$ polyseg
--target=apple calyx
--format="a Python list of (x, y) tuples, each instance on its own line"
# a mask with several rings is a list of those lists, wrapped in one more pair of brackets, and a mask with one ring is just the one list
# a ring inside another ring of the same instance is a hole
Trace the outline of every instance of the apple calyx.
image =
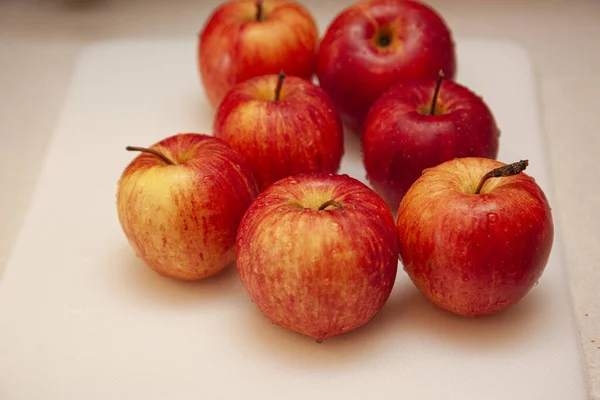
[(256, 21), (262, 21), (264, 17), (263, 14), (263, 0), (257, 0), (256, 3), (256, 18), (255, 16)]
[(175, 165), (176, 163), (171, 160), (163, 154), (154, 149), (139, 147), (132, 146), (128, 146), (127, 145), (126, 150), (131, 151), (138, 151), (148, 153), (154, 155), (158, 157), (167, 165)]
[(384, 48), (389, 47), (392, 42), (392, 34), (389, 28), (385, 27), (381, 28), (376, 38), (376, 42), (379, 47)]
[(326, 208), (330, 206), (334, 206), (340, 209), (341, 210), (343, 210), (343, 206), (339, 203), (333, 200), (329, 200), (320, 205), (319, 209), (318, 207), (318, 211), (322, 211), (326, 209)]
[(283, 82), (285, 78), (285, 74), (283, 70), (282, 69), (279, 73), (278, 79), (275, 91), (275, 100), (276, 102), (280, 100), (280, 95), (282, 88)]
[(432, 98), (432, 100), (429, 112), (430, 115), (435, 115), (436, 113), (436, 105), (438, 96), (441, 86), (442, 81), (445, 75), (444, 74), (443, 70), (440, 69), (438, 74), (438, 78), (436, 84)]
[(489, 178), (498, 177), (504, 177), (508, 176), (515, 175), (525, 170), (528, 165), (528, 160), (520, 160), (520, 161), (497, 168), (490, 171), (483, 176), (476, 189), (474, 194), (479, 194), (484, 184)]

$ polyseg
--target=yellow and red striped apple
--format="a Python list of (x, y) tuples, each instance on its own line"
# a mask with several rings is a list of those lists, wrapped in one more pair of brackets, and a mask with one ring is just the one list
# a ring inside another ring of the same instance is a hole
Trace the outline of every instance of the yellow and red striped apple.
[(364, 117), (375, 100), (392, 85), (408, 79), (419, 78), (435, 78), (441, 68), (449, 79), (453, 79), (456, 68), (456, 57), (452, 34), (442, 17), (434, 10), (422, 2), (411, 0), (361, 0), (342, 10), (330, 24), (319, 46), (316, 62), (316, 72), (320, 85), (331, 97), (338, 108), (343, 121), (347, 127), (357, 134), (361, 134)]
[(427, 170), (411, 187), (400, 204), (397, 221), (400, 255), (404, 268), (421, 293), (434, 304), (445, 310), (463, 316), (474, 317), (490, 315), (503, 311), (520, 301), (539, 280), (547, 264), (552, 248), (554, 233), (551, 209), (543, 191), (531, 177), (522, 172), (528, 164), (527, 160), (508, 165), (492, 159), (473, 157), (466, 157), (448, 161)]
[(374, 318), (386, 303), (394, 284), (398, 265), (398, 248), (395, 222), (390, 210), (377, 194), (361, 182), (346, 175), (322, 174), (301, 174), (280, 180), (258, 195), (247, 211), (239, 227), (236, 248), (236, 263), (242, 283), (251, 300), (266, 317), (279, 326), (311, 337), (320, 341), (350, 332), (364, 325)]
[(314, 59), (319, 36), (317, 25), (313, 17), (307, 9), (299, 3), (291, 0), (235, 0), (222, 3), (207, 20), (199, 36), (198, 45), (198, 64), (201, 80), (211, 106), (216, 107), (228, 90), (235, 84), (256, 76), (275, 74), (284, 69), (287, 74), (311, 79), (314, 72)]
[(207, 135), (189, 133), (170, 136), (148, 148), (128, 147), (128, 149), (142, 151), (124, 170), (118, 183), (117, 200), (118, 217), (125, 235), (136, 254), (152, 269), (161, 275), (182, 280), (199, 280), (217, 274), (234, 261), (234, 247), (237, 228), (246, 209), (257, 194), (257, 188), (253, 176), (241, 157), (224, 141)]
[(260, 192), (276, 181), (295, 174), (316, 172), (333, 173), (338, 171), (344, 151), (344, 136), (342, 123), (331, 100), (323, 90), (309, 81), (302, 78), (290, 76), (286, 77), (281, 73), (252, 78), (234, 86), (228, 93), (217, 109), (213, 131), (214, 135), (228, 142), (246, 160), (256, 179)]

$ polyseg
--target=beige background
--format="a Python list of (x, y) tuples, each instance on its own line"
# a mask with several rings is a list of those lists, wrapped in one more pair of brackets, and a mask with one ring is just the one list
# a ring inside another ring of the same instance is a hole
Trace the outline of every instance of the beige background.
[[(600, 150), (600, 114), (597, 110), (600, 81), (596, 75), (600, 68), (600, 1), (573, 1), (430, 0), (431, 4), (444, 16), (456, 35), (513, 40), (523, 46), (531, 53), (536, 68), (543, 122), (547, 135), (556, 199), (554, 206), (556, 223), (561, 230), (574, 307), (581, 333), (581, 342), (585, 353), (593, 399), (600, 399), (600, 252), (594, 245), (600, 243), (600, 220), (595, 211), (600, 208), (600, 191), (596, 155)], [(86, 1), (68, 0), (0, 0), (0, 156), (3, 166), (0, 172), (0, 273), (7, 261), (43, 161), (43, 155), (67, 89), (78, 51), (88, 42), (115, 37), (162, 37), (196, 34), (207, 16), (196, 11), (202, 8), (202, 0), (148, 1), (124, 0)], [(349, 1), (331, 1), (333, 7), (343, 7)]]

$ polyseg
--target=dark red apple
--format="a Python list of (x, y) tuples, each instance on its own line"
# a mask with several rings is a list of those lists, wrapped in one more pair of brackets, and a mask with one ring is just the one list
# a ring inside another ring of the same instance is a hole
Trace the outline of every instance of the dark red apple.
[(508, 165), (492, 159), (470, 157), (454, 159), (429, 169), (413, 184), (400, 204), (397, 220), (400, 254), (405, 270), (421, 293), (434, 304), (455, 314), (472, 317), (491, 315), (503, 311), (520, 301), (540, 279), (550, 256), (554, 235), (553, 219), (547, 198), (534, 179), (522, 172), (529, 162), (523, 161)]
[(316, 68), (316, 72), (320, 85), (331, 97), (338, 108), (344, 124), (357, 134), (361, 132), (364, 118), (373, 102), (387, 89), (392, 85), (407, 79), (422, 78), (436, 79), (439, 69), (444, 70), (448, 79), (453, 79), (456, 67), (456, 60), (454, 44), (450, 29), (440, 15), (430, 7), (418, 1), (406, 0), (369, 0), (355, 3), (340, 12), (327, 29), (318, 49)]
[(442, 80), (440, 75), (439, 80), (429, 79), (412, 80), (392, 86), (375, 102), (367, 116), (364, 133), (361, 139), (363, 162), (369, 182), (395, 213), (403, 196), (425, 169), (457, 157), (480, 157), (496, 159), (498, 153), (500, 133), (491, 110), (479, 96), (466, 87), (455, 82)]
[(386, 303), (395, 281), (398, 263), (398, 250), (396, 228), (392, 214), (380, 197), (363, 183), (347, 175), (301, 174), (280, 180), (261, 193), (249, 207), (239, 227), (236, 248), (236, 263), (242, 283), (251, 300), (272, 322), (284, 328), (310, 336), (319, 341), (350, 332), (366, 324), (376, 316)]

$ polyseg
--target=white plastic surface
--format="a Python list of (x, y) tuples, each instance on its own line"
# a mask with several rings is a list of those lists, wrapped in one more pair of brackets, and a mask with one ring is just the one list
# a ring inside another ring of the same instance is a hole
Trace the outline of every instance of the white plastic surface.
[[(178, 132), (210, 132), (213, 113), (205, 101), (196, 71), (195, 44), (193, 40), (115, 41), (95, 45), (82, 54), (27, 217), (0, 284), (0, 400), (233, 399), (461, 399), (540, 399), (551, 400), (586, 399), (586, 390), (580, 350), (561, 264), (559, 226), (551, 259), (540, 282), (522, 302), (506, 312), (481, 320), (462, 319), (434, 308), (415, 290), (401, 268), (390, 301), (374, 321), (353, 333), (321, 343), (271, 325), (247, 298), (233, 268), (207, 282), (181, 283), (158, 276), (138, 261), (124, 238), (116, 217), (115, 194), (118, 176), (134, 155), (125, 151), (125, 145), (145, 146)], [(526, 157), (531, 162), (527, 170), (548, 193), (552, 203), (551, 183), (538, 116), (532, 69), (525, 52), (507, 43), (458, 40), (459, 81), (483, 96), (495, 114), (502, 131), (499, 159), (509, 163)], [(349, 136), (342, 171), (365, 181), (356, 140)]]

